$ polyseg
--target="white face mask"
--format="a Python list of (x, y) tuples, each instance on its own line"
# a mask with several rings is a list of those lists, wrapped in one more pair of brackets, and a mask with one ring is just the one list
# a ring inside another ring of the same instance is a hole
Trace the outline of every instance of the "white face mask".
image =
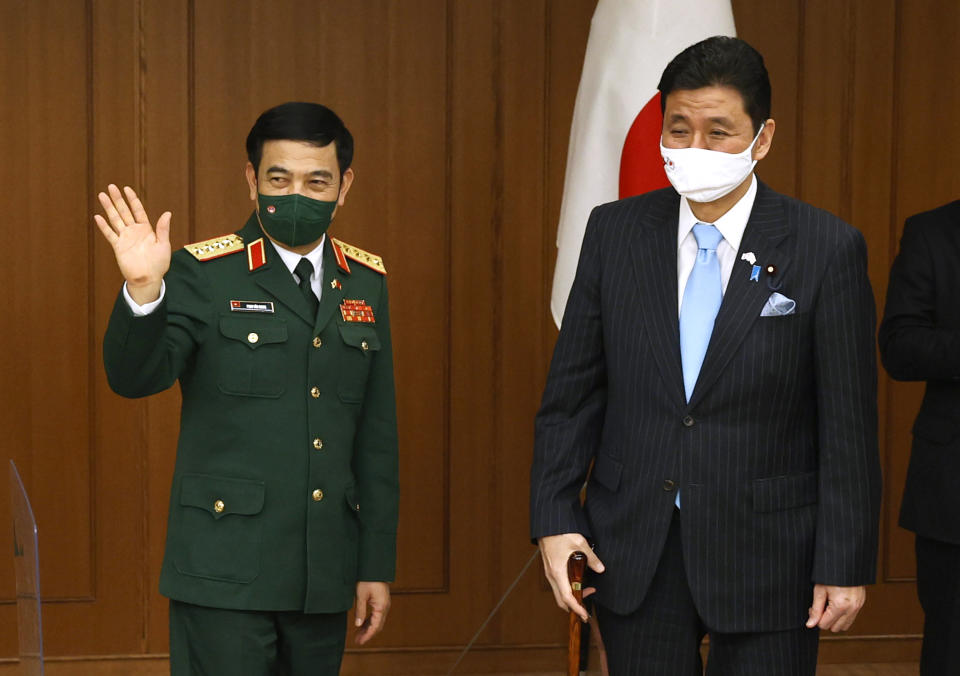
[(679, 194), (694, 202), (712, 202), (728, 194), (744, 181), (757, 163), (752, 158), (752, 150), (764, 128), (762, 126), (750, 146), (740, 153), (735, 154), (698, 148), (667, 148), (660, 142), (660, 149), (664, 164), (664, 170), (670, 182)]

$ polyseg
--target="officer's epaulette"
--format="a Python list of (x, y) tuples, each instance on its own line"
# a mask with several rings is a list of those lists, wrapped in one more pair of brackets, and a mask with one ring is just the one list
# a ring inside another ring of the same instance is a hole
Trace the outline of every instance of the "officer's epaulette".
[(229, 234), (186, 245), (184, 248), (199, 261), (207, 261), (238, 252), (244, 250), (244, 244), (242, 238), (235, 234)]
[(381, 257), (363, 250), (331, 237), (331, 242), (340, 268), (349, 273), (349, 266), (346, 260), (348, 258), (385, 276), (386, 271)]

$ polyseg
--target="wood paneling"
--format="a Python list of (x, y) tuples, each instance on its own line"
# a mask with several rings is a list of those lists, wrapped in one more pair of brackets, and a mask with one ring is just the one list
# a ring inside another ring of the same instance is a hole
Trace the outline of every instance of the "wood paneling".
[[(396, 596), (387, 629), (371, 648), (347, 653), (344, 673), (444, 673), (534, 551), (527, 538), (527, 482), (535, 414), (556, 333), (547, 311), (568, 134), (594, 0), (409, 0), (319, 1), (191, 0), (1, 0), (0, 145), (7, 153), (0, 174), (8, 196), (0, 238), (18, 253), (0, 266), (0, 284), (11, 291), (0, 329), (0, 344), (8, 359), (0, 408), (4, 457), (17, 460), (39, 517), (47, 651), (58, 656), (113, 655), (117, 660), (83, 663), (103, 674), (118, 666), (158, 674), (167, 646), (166, 601), (156, 592), (179, 415), (177, 388), (146, 400), (124, 401), (107, 389), (100, 361), (101, 338), (120, 280), (111, 251), (91, 226), (96, 193), (109, 181), (137, 186), (152, 217), (171, 209), (174, 245), (238, 229), (251, 209), (243, 177), (245, 136), (257, 113), (286, 99), (319, 100), (339, 111), (356, 137), (355, 184), (334, 233), (384, 255), (390, 274), (401, 443), (402, 510)], [(764, 54), (772, 79), (776, 140), (759, 174), (775, 188), (837, 213), (865, 232), (879, 307), (904, 217), (960, 195), (960, 136), (949, 131), (960, 112), (960, 79), (952, 50), (960, 28), (960, 7), (952, 0), (849, 0), (733, 0), (738, 32)], [(908, 659), (916, 654), (921, 622), (913, 581), (912, 537), (895, 525), (920, 386), (893, 383), (880, 372), (880, 427), (885, 482), (880, 579), (850, 637), (825, 637), (822, 661)], [(550, 669), (560, 655), (565, 625), (534, 561), (460, 670)], [(12, 564), (0, 557), (0, 657), (15, 655)]]

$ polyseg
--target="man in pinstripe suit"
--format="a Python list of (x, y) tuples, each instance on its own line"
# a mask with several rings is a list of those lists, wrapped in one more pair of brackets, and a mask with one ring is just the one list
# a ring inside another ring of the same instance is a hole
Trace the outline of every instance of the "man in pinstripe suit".
[[(700, 675), (699, 643), (710, 634), (707, 674), (814, 675), (819, 628), (842, 632), (851, 625), (875, 576), (880, 480), (876, 433), (875, 313), (862, 235), (832, 215), (773, 191), (755, 178), (752, 169), (770, 150), (776, 124), (770, 117), (770, 83), (761, 55), (735, 38), (711, 38), (685, 50), (668, 65), (659, 84), (665, 116), (660, 146), (673, 187), (597, 207), (590, 217), (536, 425), (535, 457), (531, 475), (531, 535), (538, 540), (558, 605), (587, 616), (569, 592), (565, 559), (576, 549), (587, 551), (611, 674)], [(578, 493), (589, 475), (584, 507)]]

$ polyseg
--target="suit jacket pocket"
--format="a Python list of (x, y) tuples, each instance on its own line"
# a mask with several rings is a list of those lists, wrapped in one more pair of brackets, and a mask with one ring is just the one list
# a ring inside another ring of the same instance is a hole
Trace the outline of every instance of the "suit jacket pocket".
[(921, 412), (918, 416), (913, 427), (913, 435), (931, 443), (942, 445), (948, 444), (954, 440), (957, 434), (957, 430), (955, 425), (952, 421), (933, 414)]
[(285, 352), (284, 346), (288, 338), (286, 323), (281, 319), (266, 317), (236, 316), (221, 316), (219, 323), (220, 333), (225, 340), (218, 346), (220, 363), (218, 387), (222, 393), (233, 395), (276, 398), (285, 392), (284, 381)]
[(354, 403), (362, 401), (365, 392), (367, 378), (373, 357), (382, 347), (374, 325), (366, 324), (352, 324), (340, 323), (338, 329), (344, 344), (345, 352), (342, 362), (338, 365), (339, 375), (338, 393), (341, 401)]
[(179, 512), (174, 559), (177, 570), (182, 574), (211, 579), (243, 583), (252, 581), (260, 572), (261, 520), (259, 516), (264, 506), (265, 486), (262, 481), (195, 474), (184, 474), (180, 481)]
[(818, 490), (818, 477), (816, 471), (799, 474), (756, 479), (752, 481), (754, 510), (758, 512), (773, 512), (815, 504), (817, 500)]
[(592, 479), (611, 492), (617, 492), (622, 471), (622, 463), (608, 455), (604, 453), (599, 453), (596, 458), (591, 475)]

